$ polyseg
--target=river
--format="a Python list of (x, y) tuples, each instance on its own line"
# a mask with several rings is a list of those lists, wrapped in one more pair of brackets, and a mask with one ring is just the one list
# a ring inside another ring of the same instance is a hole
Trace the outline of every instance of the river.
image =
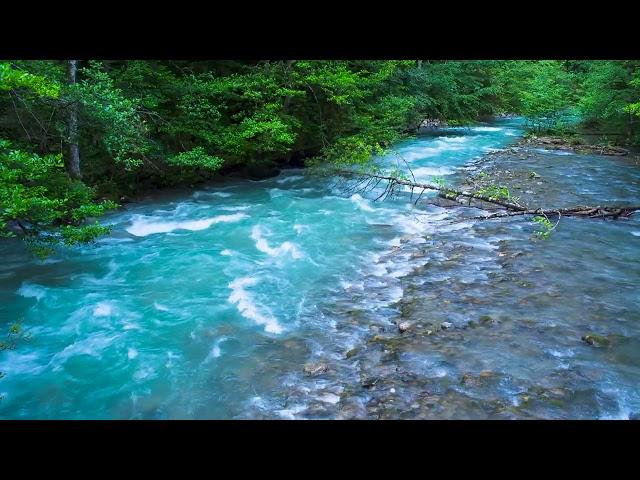
[[(61, 251), (43, 262), (29, 257), (17, 240), (0, 244), (0, 310), (3, 328), (20, 319), (31, 337), (1, 354), (0, 419), (386, 418), (628, 418), (640, 412), (640, 224), (638, 219), (610, 222), (565, 218), (547, 241), (532, 239), (533, 225), (522, 219), (479, 222), (461, 219), (459, 210), (410, 202), (404, 197), (374, 203), (375, 193), (346, 194), (343, 184), (303, 174), (302, 170), (284, 170), (278, 177), (260, 181), (237, 180), (194, 190), (174, 190), (156, 194), (103, 218), (114, 230), (94, 245)], [(455, 128), (401, 142), (395, 147), (420, 181), (440, 177), (455, 185), (467, 174), (492, 165), (479, 162), (486, 153), (515, 143), (522, 134), (521, 121), (512, 119), (465, 128)], [(640, 198), (640, 168), (617, 158), (537, 151), (534, 166), (548, 188), (547, 201), (637, 203)], [(611, 336), (612, 342), (606, 349), (588, 345), (579, 338), (589, 331)], [(400, 318), (425, 328), (399, 335), (396, 324)], [(311, 376), (303, 366), (327, 366)], [(398, 162), (391, 154), (378, 162)], [(452, 325), (446, 331), (438, 328), (445, 320)]]

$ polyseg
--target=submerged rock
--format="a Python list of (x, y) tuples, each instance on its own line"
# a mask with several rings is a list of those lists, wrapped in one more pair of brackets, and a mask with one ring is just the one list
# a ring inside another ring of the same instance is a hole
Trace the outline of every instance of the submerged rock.
[(450, 322), (443, 322), (442, 324), (441, 322), (440, 328), (443, 330), (445, 330), (453, 328), (454, 325)]
[(362, 387), (366, 388), (370, 388), (374, 386), (379, 380), (379, 378), (370, 376), (366, 376), (368, 377), (364, 377), (361, 379), (361, 383)]
[(359, 351), (359, 349), (357, 348), (352, 348), (345, 353), (345, 358), (348, 359), (349, 359), (355, 356)]
[(582, 340), (590, 345), (595, 346), (609, 346), (611, 342), (608, 338), (594, 333), (590, 333), (583, 336)]
[(327, 372), (329, 369), (328, 365), (324, 363), (309, 363), (304, 366), (303, 370), (306, 375), (311, 376), (317, 376)]
[(482, 315), (479, 320), (482, 325), (489, 326), (494, 324), (497, 323), (491, 316), (487, 315)]

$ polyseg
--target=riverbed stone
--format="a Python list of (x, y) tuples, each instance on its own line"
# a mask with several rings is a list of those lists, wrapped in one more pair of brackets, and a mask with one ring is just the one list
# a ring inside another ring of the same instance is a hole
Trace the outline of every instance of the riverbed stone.
[(326, 363), (319, 362), (317, 363), (309, 363), (305, 365), (303, 369), (304, 373), (308, 376), (315, 377), (327, 372), (330, 369)]
[(491, 316), (487, 315), (482, 315), (479, 320), (482, 325), (491, 325), (496, 322), (494, 320)]
[(412, 328), (412, 323), (405, 321), (398, 323), (398, 330), (402, 333)]
[(349, 359), (355, 356), (359, 351), (359, 349), (357, 348), (352, 348), (345, 353), (345, 358)]
[(593, 346), (600, 347), (609, 346), (611, 342), (607, 337), (593, 333), (590, 333), (583, 336), (582, 340), (588, 344)]
[(365, 388), (369, 389), (376, 385), (379, 381), (379, 378), (371, 376), (364, 376), (361, 380), (361, 385)]

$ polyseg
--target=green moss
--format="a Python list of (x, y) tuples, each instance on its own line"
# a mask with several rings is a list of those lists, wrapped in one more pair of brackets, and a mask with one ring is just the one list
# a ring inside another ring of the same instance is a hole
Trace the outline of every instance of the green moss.
[(605, 347), (610, 345), (611, 343), (610, 339), (604, 336), (599, 335), (594, 333), (590, 333), (583, 336), (582, 340), (590, 345), (600, 347)]

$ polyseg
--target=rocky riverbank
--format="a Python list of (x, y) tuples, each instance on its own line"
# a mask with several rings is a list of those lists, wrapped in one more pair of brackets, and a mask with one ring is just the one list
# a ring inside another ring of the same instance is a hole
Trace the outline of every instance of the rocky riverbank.
[[(473, 222), (464, 219), (479, 213), (477, 209), (456, 207), (450, 201), (439, 199), (430, 203), (449, 208), (450, 215), (433, 235), (424, 236), (424, 243), (404, 241), (382, 261), (411, 258), (423, 261), (401, 280), (403, 295), (396, 305), (397, 314), (389, 320), (388, 326), (374, 325), (367, 343), (344, 354), (349, 361), (358, 363), (361, 384), (345, 388), (341, 401), (341, 418), (362, 417), (364, 411), (353, 408), (354, 404), (363, 405), (368, 419), (428, 419), (467, 418), (482, 419), (567, 418), (598, 417), (598, 404), (613, 401), (592, 386), (604, 377), (603, 369), (590, 363), (578, 366), (564, 360), (565, 355), (590, 355), (585, 349), (604, 348), (609, 356), (618, 356), (635, 341), (617, 333), (610, 314), (600, 304), (579, 323), (563, 324), (560, 304), (583, 303), (581, 295), (567, 301), (563, 283), (548, 277), (557, 261), (545, 254), (543, 241), (535, 235), (536, 226), (526, 219)], [(584, 194), (567, 188), (565, 172), (574, 163), (556, 152), (536, 151), (539, 143), (527, 142), (514, 147), (489, 153), (470, 170), (460, 182), (464, 189), (475, 190), (497, 185), (505, 187), (509, 195), (526, 205), (569, 205), (584, 201)], [(543, 377), (531, 375), (526, 365), (512, 365), (501, 361), (508, 350), (523, 362), (536, 358), (538, 371), (548, 363), (548, 372)], [(600, 334), (591, 332), (594, 324)], [(592, 171), (584, 174), (590, 180)]]
[(628, 149), (622, 147), (603, 144), (587, 144), (576, 137), (570, 138), (546, 136), (539, 136), (531, 135), (521, 140), (521, 144), (533, 147), (555, 150), (568, 150), (583, 154), (607, 155), (624, 156), (630, 153)]

